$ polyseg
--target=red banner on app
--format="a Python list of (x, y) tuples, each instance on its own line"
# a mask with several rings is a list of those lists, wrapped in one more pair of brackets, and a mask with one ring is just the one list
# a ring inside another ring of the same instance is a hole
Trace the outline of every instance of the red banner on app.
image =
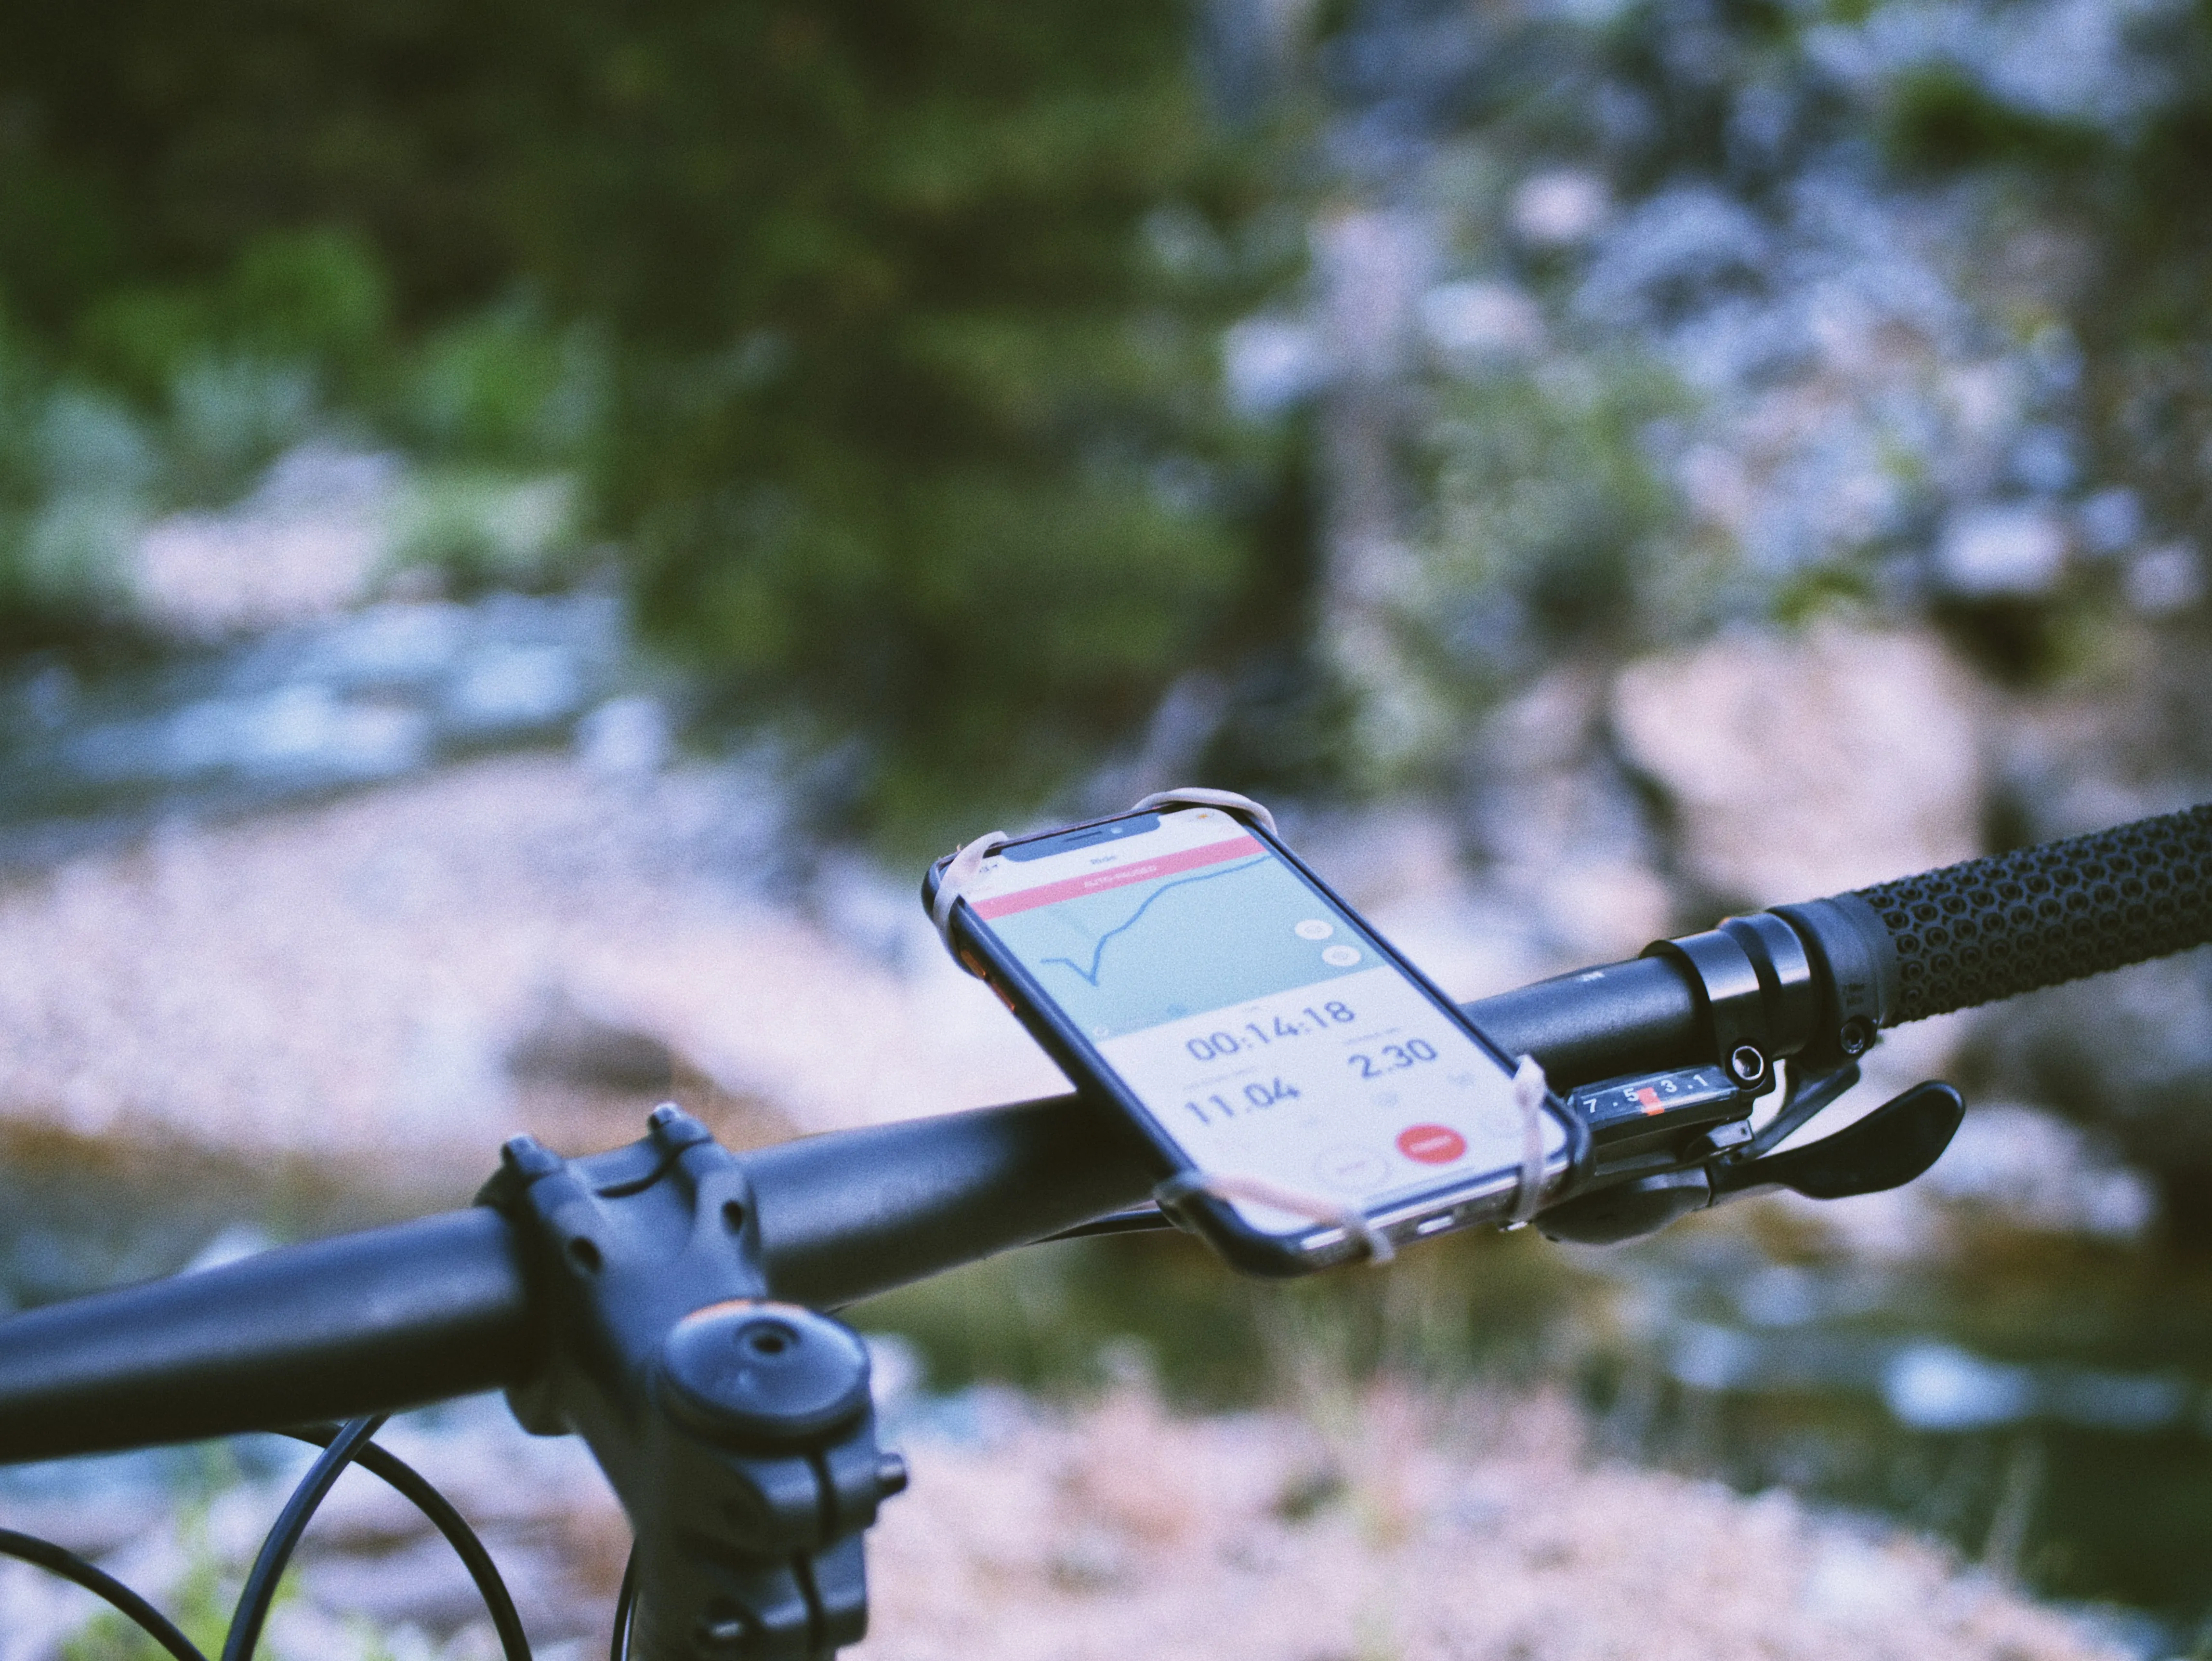
[(969, 902), (980, 917), (990, 919), (1114, 888), (1261, 853), (1265, 849), (1255, 837), (1244, 836), (1159, 855), (1124, 866), (1114, 867), (1029, 889)]

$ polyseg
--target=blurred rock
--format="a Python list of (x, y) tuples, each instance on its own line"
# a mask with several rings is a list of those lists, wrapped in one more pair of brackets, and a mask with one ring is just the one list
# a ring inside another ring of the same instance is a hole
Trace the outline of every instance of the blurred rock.
[(2070, 436), (2062, 427), (2046, 423), (2028, 428), (2013, 446), (2007, 466), (2011, 480), (2039, 497), (2054, 497), (2075, 487), (2080, 475)]
[(2034, 1376), (2027, 1367), (1992, 1363), (1950, 1345), (1929, 1342), (1914, 1345), (1898, 1353), (1887, 1370), (1881, 1387), (1886, 1406), (1899, 1422), (1917, 1429), (1952, 1433), (1978, 1430), (2020, 1422), (2029, 1415), (2034, 1398)]
[(1330, 386), (1321, 412), (1318, 453), (1324, 487), (1323, 557), (1316, 636), (1321, 656), (1351, 700), (1354, 718), (1342, 747), (1355, 780), (1367, 787), (1392, 787), (1436, 747), (1449, 718), (1416, 664), (1399, 619), (1423, 578), (1399, 474), (1414, 413), (1407, 376), (1421, 357), (1420, 305), (1439, 257), (1433, 215), (1402, 209), (1339, 211), (1320, 221), (1310, 233), (1321, 319), (1329, 355)]
[(1318, 224), (1312, 234), (1313, 254), (1322, 284), (1333, 371), (1359, 383), (1389, 381), (1407, 365), (1416, 338), (1419, 301), (1437, 256), (1433, 228), (1423, 216), (1405, 211), (1352, 211), (1340, 214)]
[(1611, 699), (1610, 717), (1627, 759), (1660, 787), (1670, 807), (1680, 873), (1724, 903), (1760, 905), (1816, 897), (1972, 857), (1981, 850), (1983, 697), (1931, 636), (1822, 626), (1803, 635), (1735, 634), (1686, 655), (1644, 660), (1622, 672)]
[[(2119, 1652), (2075, 1617), (2033, 1603), (1917, 1540), (1819, 1516), (1778, 1491), (1748, 1500), (1715, 1483), (1591, 1463), (1577, 1414), (1557, 1402), (1470, 1396), (1441, 1402), (1382, 1385), (1306, 1418), (1280, 1410), (1196, 1419), (1170, 1414), (1144, 1388), (1126, 1386), (1079, 1410), (1024, 1405), (987, 1442), (907, 1427), (914, 1486), (886, 1506), (869, 1540), (872, 1629), (855, 1661), (1079, 1661), (1141, 1654), (1173, 1661), (1305, 1661), (1378, 1649), (1416, 1661), (1474, 1656), (1586, 1661), (1629, 1653), (1720, 1661), (1938, 1654), (1964, 1661), (2119, 1661)], [(492, 1397), (398, 1419), (379, 1439), (440, 1487), (485, 1537), (539, 1654), (605, 1646), (629, 1531), (580, 1441), (524, 1436)], [(417, 1512), (364, 1472), (342, 1475), (307, 1537), (267, 1640), (279, 1653), (343, 1661), (489, 1661), (497, 1650), (460, 1564)], [(209, 1499), (149, 1492), (127, 1520), (96, 1504), (9, 1517), (83, 1550), (160, 1603), (197, 1573), (240, 1575), (308, 1456), (305, 1448)], [(0, 1624), (7, 1661), (55, 1661), (84, 1654), (95, 1601), (26, 1565), (0, 1565)]]
[(2051, 591), (2064, 574), (2068, 542), (2065, 528), (2054, 514), (2035, 506), (1981, 507), (1960, 513), (1946, 527), (1936, 550), (1936, 575), (1940, 585), (1949, 593), (1969, 599), (2038, 595)]
[(505, 1064), (520, 1079), (649, 1092), (665, 1092), (672, 1087), (678, 1060), (664, 1040), (584, 1007), (565, 987), (545, 988), (506, 1050)]
[(177, 514), (151, 526), (140, 543), (135, 586), (141, 610), (155, 627), (188, 639), (205, 639), (322, 618), (366, 599), (388, 550), (387, 524), (401, 468), (396, 458), (310, 445), (283, 457), (253, 495), (223, 512)]
[(2160, 624), (2123, 617), (2114, 619), (2094, 641), (2094, 654), (2078, 673), (2057, 688), (2008, 697), (1990, 730), (1995, 814), (2011, 843), (2024, 844), (2091, 831), (2212, 800), (2212, 639), (2182, 620)]
[(1995, 1362), (1946, 1343), (1923, 1342), (1898, 1351), (1884, 1370), (1881, 1389), (1886, 1405), (1899, 1422), (1918, 1430), (1955, 1433), (1989, 1430), (2039, 1419), (2084, 1429), (2153, 1433), (2172, 1429), (2184, 1421), (2196, 1393), (2185, 1379), (2172, 1374), (2120, 1374), (2062, 1366), (2029, 1366)]
[(1448, 995), (1462, 1000), (1483, 996), (1539, 977), (1554, 965), (1537, 939), (1540, 922), (1468, 868), (1456, 826), (1441, 814), (1402, 805), (1398, 810), (1364, 813), (1305, 827), (1296, 838), (1302, 855)]
[(1431, 344), (1447, 365), (1466, 371), (1524, 357), (1540, 350), (1546, 340), (1542, 312), (1529, 294), (1510, 284), (1495, 282), (1459, 282), (1432, 287), (1420, 300), (1421, 324)]
[[(578, 745), (592, 766), (618, 778), (648, 770), (654, 743), (650, 700), (608, 696), (627, 677), (628, 646), (620, 603), (611, 593), (583, 592), (540, 597), (495, 593), (471, 604), (385, 602), (305, 626), (263, 633), (217, 651), (179, 655), (79, 678), (35, 669), (0, 697), (0, 858), (57, 840), (67, 847), (114, 840), (187, 803), (197, 811), (252, 809), (417, 771), (436, 762), (564, 738), (573, 721)], [(593, 700), (605, 698), (596, 713), (575, 721)]]
[(450, 714), (465, 738), (483, 742), (553, 726), (574, 715), (584, 701), (585, 689), (576, 665), (556, 647), (532, 644), (510, 647), (486, 653), (459, 678), (450, 695)]
[(2010, 1103), (1976, 1101), (1950, 1146), (1923, 1182), (1928, 1192), (1989, 1209), (2014, 1228), (2124, 1240), (2140, 1238), (2156, 1219), (2156, 1199), (2148, 1183), (2119, 1164), (2101, 1141), (2046, 1112)]
[(1509, 216), (1514, 230), (1523, 241), (1540, 248), (1566, 247), (1585, 242), (1601, 228), (1611, 210), (1610, 192), (1603, 178), (1580, 169), (1556, 169), (1538, 173), (1523, 181), (1513, 196)]
[(2141, 538), (2146, 520), (2138, 493), (2121, 486), (2099, 490), (2081, 502), (2075, 516), (2081, 543), (2085, 551), (2095, 557), (2108, 557), (2125, 551)]
[(1279, 317), (1259, 316), (1244, 319), (1230, 328), (1223, 339), (1224, 372), (1232, 405), (1243, 415), (1263, 418), (1283, 413), (1314, 394), (1328, 379), (1325, 352), (1314, 331), (1302, 323)]
[(2122, 587), (2130, 606), (2145, 616), (2161, 617), (2187, 610), (2203, 599), (2205, 589), (2202, 559), (2195, 545), (2183, 540), (2151, 548), (2127, 562)]
[(1468, 813), (1476, 844), (1490, 861), (1490, 877), (1522, 928), (1538, 942), (1538, 959), (1524, 979), (1581, 964), (1626, 956), (1670, 930), (1674, 899), (1655, 867), (1656, 854), (1641, 807), (1610, 750), (1606, 728), (1607, 684), (1603, 676), (1579, 665), (1554, 670), (1486, 721), (1472, 746), (1466, 775)]
[(577, 723), (575, 736), (579, 757), (592, 771), (616, 778), (643, 776), (659, 770), (672, 757), (672, 739), (669, 717), (659, 701), (642, 695), (613, 698), (598, 707)]
[(1595, 320), (1629, 328), (1656, 328), (1731, 293), (1761, 287), (1773, 252), (1770, 233), (1757, 214), (1722, 191), (1705, 185), (1672, 186), (1634, 207), (1611, 225), (1577, 297), (1577, 307)]

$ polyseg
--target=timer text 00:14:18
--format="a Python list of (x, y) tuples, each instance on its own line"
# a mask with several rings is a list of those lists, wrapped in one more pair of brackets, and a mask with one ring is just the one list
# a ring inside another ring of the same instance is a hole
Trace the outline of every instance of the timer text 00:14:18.
[(1355, 1013), (1341, 1001), (1330, 1001), (1317, 1007), (1308, 1007), (1297, 1011), (1297, 1019), (1279, 1014), (1273, 1019), (1272, 1028), (1257, 1020), (1248, 1022), (1235, 1031), (1220, 1031), (1188, 1039), (1185, 1046), (1193, 1057), (1203, 1062), (1260, 1049), (1278, 1042), (1326, 1031), (1330, 1025), (1349, 1024), (1357, 1019)]

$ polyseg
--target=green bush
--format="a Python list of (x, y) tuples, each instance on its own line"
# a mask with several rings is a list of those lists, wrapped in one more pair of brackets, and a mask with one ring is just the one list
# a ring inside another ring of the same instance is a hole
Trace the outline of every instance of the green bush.
[(495, 588), (532, 590), (555, 586), (578, 569), (574, 488), (559, 475), (520, 478), (505, 472), (465, 467), (428, 468), (401, 491), (391, 533), (391, 559), (395, 568), (433, 570), (449, 593), (469, 594)]
[[(755, 87), (792, 137), (771, 155), (720, 144), (719, 213), (703, 198), (681, 215), (692, 260), (640, 261), (624, 292), (637, 349), (623, 361), (600, 486), (609, 529), (629, 544), (642, 616), (659, 636), (723, 678), (743, 708), (795, 698), (817, 722), (862, 740), (867, 766), (856, 810), (879, 834), (933, 841), (989, 812), (1018, 812), (1144, 715), (1175, 674), (1223, 641), (1271, 564), (1244, 526), (1271, 485), (1212, 404), (1214, 322), (1273, 272), (1238, 240), (1253, 182), (1209, 128), (1184, 71), (1183, 18), (1176, 6), (1068, 7), (1011, 16), (997, 7), (818, 8), (807, 28), (766, 15)], [(646, 81), (686, 155), (726, 120), (684, 89), (706, 60), (684, 33), (654, 41)], [(709, 332), (700, 298), (727, 296)]]
[(178, 370), (169, 387), (165, 437), (167, 496), (184, 504), (218, 503), (237, 496), (276, 457), (313, 435), (324, 422), (319, 378), (308, 362), (212, 354), (192, 358)]
[(149, 283), (133, 272), (118, 287), (94, 295), (78, 313), (68, 334), (73, 358), (87, 370), (152, 405), (160, 404), (179, 378), (210, 354), (264, 363), (307, 364), (347, 384), (370, 374), (376, 356), (390, 345), (388, 279), (375, 251), (356, 234), (329, 228), (264, 229), (245, 240), (222, 269), (208, 276)]
[(604, 344), (586, 326), (556, 326), (533, 303), (510, 300), (471, 313), (434, 330), (406, 356), (390, 402), (390, 429), (415, 452), (434, 459), (532, 467), (578, 462), (587, 454), (599, 431), (605, 411), (608, 368)]
[(159, 462), (142, 423), (118, 399), (78, 385), (47, 383), (20, 356), (0, 362), (0, 644), (36, 640), (88, 620), (115, 618), (127, 593), (128, 562)]

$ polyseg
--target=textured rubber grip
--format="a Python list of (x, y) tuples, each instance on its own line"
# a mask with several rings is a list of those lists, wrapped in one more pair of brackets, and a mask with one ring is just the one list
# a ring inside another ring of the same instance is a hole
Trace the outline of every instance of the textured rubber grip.
[(2212, 803), (2179, 812), (1940, 869), (1856, 891), (1887, 926), (1898, 956), (1900, 995), (1893, 1025), (1984, 1003), (2212, 941)]

